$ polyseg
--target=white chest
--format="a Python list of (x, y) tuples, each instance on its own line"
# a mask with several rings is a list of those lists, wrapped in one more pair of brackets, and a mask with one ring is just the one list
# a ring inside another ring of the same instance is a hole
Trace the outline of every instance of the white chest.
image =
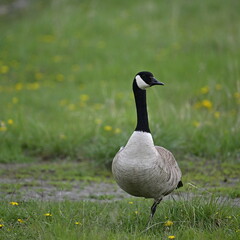
[(131, 136), (128, 141), (126, 145), (119, 155), (119, 161), (123, 163), (126, 166), (132, 165), (139, 166), (143, 165), (145, 166), (149, 164), (155, 160), (157, 155), (158, 155), (157, 151), (155, 148), (152, 136), (150, 133), (145, 132), (141, 132), (135, 131)]

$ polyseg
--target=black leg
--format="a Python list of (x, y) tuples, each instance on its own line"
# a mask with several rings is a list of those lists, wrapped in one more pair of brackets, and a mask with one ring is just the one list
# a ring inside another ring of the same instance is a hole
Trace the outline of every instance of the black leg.
[(160, 199), (156, 201), (157, 200), (155, 200), (151, 208), (151, 217), (152, 219), (156, 211), (156, 209), (158, 205), (161, 201), (163, 199)]

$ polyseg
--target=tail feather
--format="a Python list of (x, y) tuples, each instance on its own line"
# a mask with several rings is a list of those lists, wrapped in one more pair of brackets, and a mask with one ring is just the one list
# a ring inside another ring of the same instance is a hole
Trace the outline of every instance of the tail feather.
[(183, 184), (181, 180), (180, 180), (176, 188), (177, 189), (184, 186), (183, 185)]

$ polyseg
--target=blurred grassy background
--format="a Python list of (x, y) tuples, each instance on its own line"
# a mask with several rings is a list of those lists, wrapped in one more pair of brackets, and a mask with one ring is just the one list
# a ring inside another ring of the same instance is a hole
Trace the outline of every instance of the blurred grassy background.
[(34, 1), (25, 9), (0, 16), (0, 100), (1, 104), (0, 115), (0, 163), (35, 162), (45, 160), (72, 160), (77, 161), (89, 159), (100, 165), (109, 165), (118, 148), (125, 144), (135, 127), (135, 109), (131, 86), (134, 75), (140, 70), (151, 70), (157, 78), (165, 83), (164, 87), (155, 88), (148, 90), (148, 98), (150, 125), (156, 144), (164, 146), (173, 152), (179, 160), (195, 156), (208, 159), (215, 159), (234, 163), (239, 162), (240, 143), (239, 136), (240, 76), (239, 72), (240, 46), (240, 17), (239, 12), (240, 2), (235, 0), (225, 1), (221, 0), (195, 1), (184, 0), (178, 1), (102, 1), (53, 0), (49, 1)]

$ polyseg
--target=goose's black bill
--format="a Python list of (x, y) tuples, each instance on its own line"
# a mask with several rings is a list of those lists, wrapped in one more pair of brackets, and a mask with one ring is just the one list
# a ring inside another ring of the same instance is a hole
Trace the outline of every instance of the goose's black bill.
[(152, 77), (151, 79), (150, 86), (159, 85), (164, 85), (164, 83), (158, 81), (156, 78)]

